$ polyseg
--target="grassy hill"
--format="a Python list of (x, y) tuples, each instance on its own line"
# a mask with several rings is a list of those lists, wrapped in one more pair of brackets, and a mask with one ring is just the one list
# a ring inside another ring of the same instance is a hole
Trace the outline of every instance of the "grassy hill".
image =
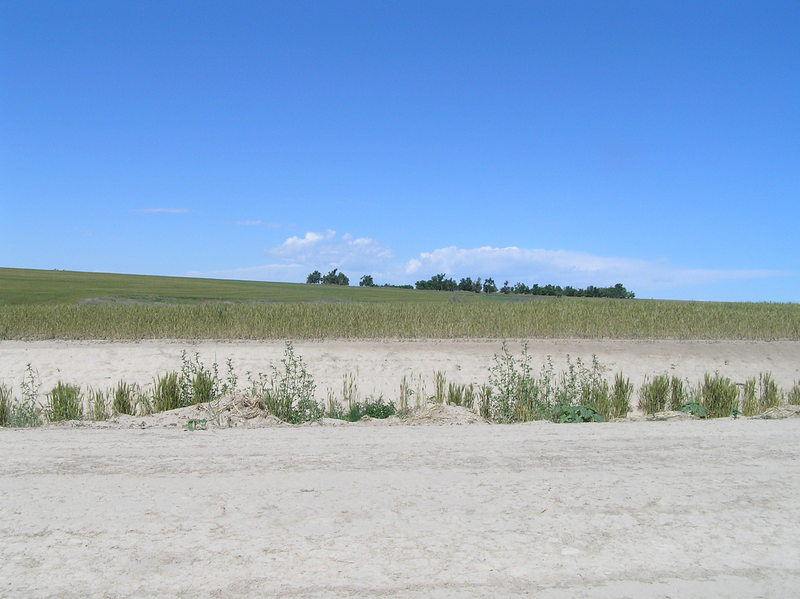
[(760, 340), (781, 339), (800, 340), (800, 304), (698, 302), (525, 296), (312, 285), (1, 268), (0, 273), (0, 339), (140, 339), (147, 338), (196, 339), (377, 338), (529, 338), (534, 337), (728, 339)]
[[(455, 294), (391, 288), (367, 288), (352, 286), (313, 285), (199, 278), (96, 273), (70, 271), (0, 268), (0, 305), (107, 303), (143, 302), (148, 303), (185, 303), (209, 301), (264, 303), (289, 302), (446, 302)], [(460, 301), (473, 301), (479, 299), (475, 294), (457, 291)]]

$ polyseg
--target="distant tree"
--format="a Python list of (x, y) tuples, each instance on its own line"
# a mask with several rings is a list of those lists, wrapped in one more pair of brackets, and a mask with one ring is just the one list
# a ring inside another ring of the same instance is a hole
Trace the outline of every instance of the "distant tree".
[(500, 290), (501, 293), (506, 294), (510, 294), (512, 291), (511, 287), (509, 286), (509, 282), (510, 281), (506, 280)]
[(317, 269), (308, 275), (306, 283), (309, 284), (320, 284), (322, 280), (322, 275)]
[(349, 284), (349, 280), (347, 276), (343, 273), (338, 271), (338, 269), (334, 269), (322, 277), (322, 284), (348, 286)]
[(360, 280), (359, 285), (359, 286), (366, 287), (376, 287), (376, 286), (371, 275), (363, 275)]
[(473, 291), (473, 282), (470, 277), (466, 277), (461, 279), (458, 284), (458, 290), (463, 291)]
[(498, 290), (494, 281), (492, 278), (487, 278), (483, 284), (483, 292), (488, 294), (491, 293), (496, 293)]
[(517, 294), (530, 294), (530, 288), (525, 284), (521, 282), (517, 282), (511, 290), (512, 293)]

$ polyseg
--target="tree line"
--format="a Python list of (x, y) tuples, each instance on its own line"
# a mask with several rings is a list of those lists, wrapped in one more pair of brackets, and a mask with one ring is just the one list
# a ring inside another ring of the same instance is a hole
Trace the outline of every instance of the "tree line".
[[(475, 279), (468, 277), (462, 278), (457, 282), (452, 277), (448, 278), (445, 273), (435, 274), (431, 279), (417, 281), (414, 287), (410, 285), (393, 285), (385, 284), (380, 287), (444, 291), (462, 291), (491, 294), (496, 293), (522, 295), (527, 295), (579, 297), (593, 297), (623, 299), (631, 299), (635, 297), (635, 293), (629, 291), (620, 283), (610, 287), (599, 287), (590, 285), (585, 288), (579, 288), (549, 284), (541, 286), (537, 284), (529, 286), (519, 281), (512, 286), (506, 280), (499, 289), (492, 278), (483, 279), (479, 277)], [(306, 284), (349, 285), (349, 278), (336, 268), (324, 275), (317, 269), (307, 276)], [(358, 286), (367, 287), (378, 287), (371, 275), (363, 275)]]

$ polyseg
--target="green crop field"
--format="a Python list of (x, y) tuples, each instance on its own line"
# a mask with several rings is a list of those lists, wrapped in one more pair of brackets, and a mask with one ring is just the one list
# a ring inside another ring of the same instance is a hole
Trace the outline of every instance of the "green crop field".
[(800, 340), (800, 304), (683, 302), (679, 301), (525, 297), (378, 288), (367, 288), (68, 272), (0, 269), (0, 339), (150, 339), (423, 338), (522, 338), (526, 337), (728, 339), (772, 340), (781, 339)]
[[(201, 301), (265, 303), (284, 302), (398, 302), (448, 302), (448, 295), (435, 292), (388, 288), (369, 288), (353, 286), (315, 285), (228, 280), (200, 278), (94, 273), (67, 271), (0, 268), (0, 306), (9, 305), (101, 303), (189, 303)], [(469, 293), (461, 293), (463, 301), (473, 299)]]

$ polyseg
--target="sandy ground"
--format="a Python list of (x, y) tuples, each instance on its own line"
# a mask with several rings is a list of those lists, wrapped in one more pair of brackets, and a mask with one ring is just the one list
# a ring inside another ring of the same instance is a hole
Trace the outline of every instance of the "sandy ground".
[[(52, 388), (58, 380), (99, 388), (112, 387), (120, 380), (148, 385), (156, 374), (181, 368), (181, 351), (196, 352), (207, 365), (216, 361), (223, 371), (225, 362), (230, 357), (242, 384), (249, 372), (268, 372), (270, 363), (278, 363), (284, 352), (283, 342), (207, 342), (173, 341), (111, 342), (42, 341), (38, 342), (0, 341), (0, 382), (14, 386), (18, 393), (27, 362), (39, 372), (42, 393)], [(413, 379), (412, 387), (416, 388), (421, 377), (426, 394), (433, 394), (433, 371), (442, 371), (452, 383), (487, 383), (488, 370), (501, 346), (500, 340), (428, 340), (423, 341), (304, 341), (295, 343), (296, 353), (303, 357), (316, 381), (318, 398), (325, 399), (329, 389), (337, 396), (341, 395), (343, 376), (353, 374), (360, 396), (381, 395), (388, 400), (397, 399), (403, 375)], [(781, 387), (788, 389), (800, 378), (800, 342), (572, 340), (537, 340), (528, 341), (536, 372), (547, 355), (551, 355), (557, 370), (565, 367), (567, 355), (589, 362), (595, 354), (611, 375), (621, 371), (638, 387), (645, 376), (669, 373), (697, 382), (705, 372), (717, 371), (737, 382), (770, 370)], [(513, 342), (508, 346), (518, 354), (521, 343)]]
[(800, 586), (800, 419), (773, 421), (727, 420), (559, 425), (541, 422), (522, 425), (291, 427), (186, 431), (172, 429), (106, 430), (55, 428), (0, 431), (0, 596), (33, 598), (214, 597), (356, 597), (461, 598), (473, 597), (622, 598), (792, 597)]

